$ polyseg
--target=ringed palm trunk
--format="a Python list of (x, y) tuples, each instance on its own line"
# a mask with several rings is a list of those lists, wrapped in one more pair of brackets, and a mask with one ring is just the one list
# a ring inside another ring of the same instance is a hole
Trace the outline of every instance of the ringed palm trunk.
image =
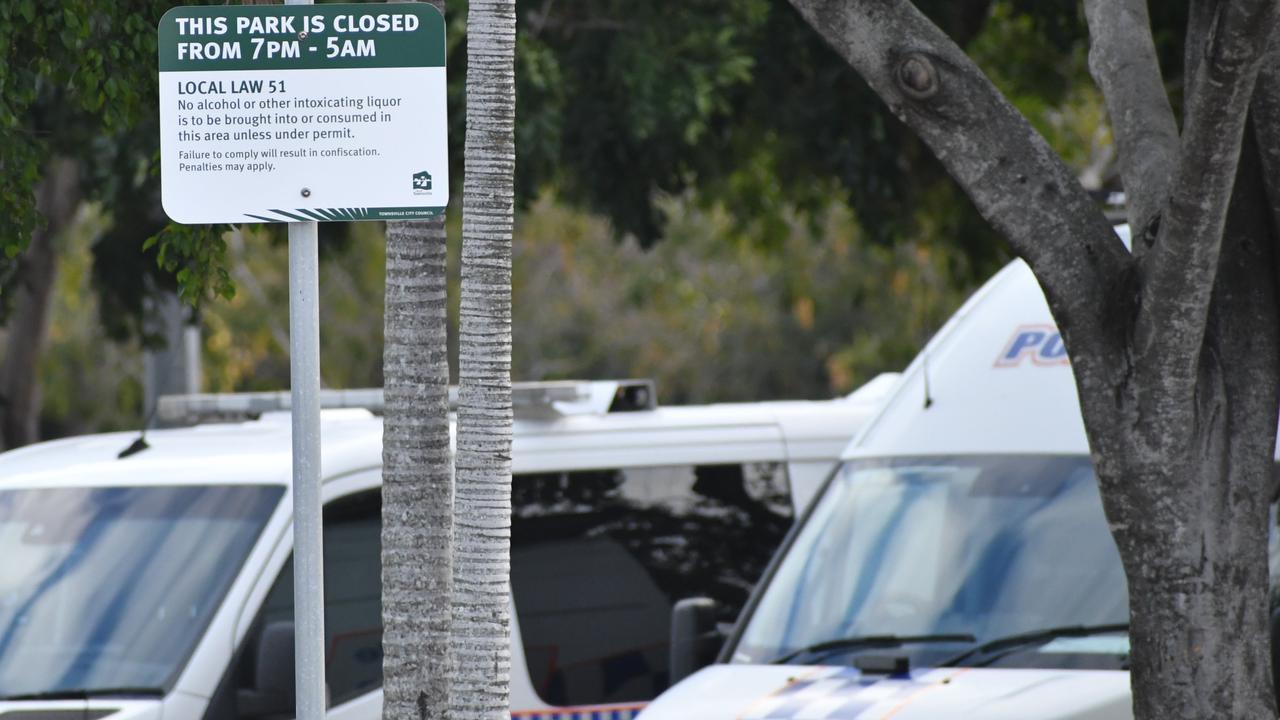
[(511, 248), (513, 201), (515, 91), (514, 86), (515, 0), (473, 0), (468, 9), (467, 119), (464, 190), (459, 357), (460, 389), (456, 466), (454, 608), (454, 664), (452, 716), (453, 720), (504, 720), (509, 710), (509, 609), (511, 453)]
[(446, 324), (445, 228), (443, 219), (388, 224), (384, 375), (385, 408), (383, 438), (382, 532), (382, 571), (384, 699), (383, 717), (389, 720), (435, 720), (446, 717), (449, 689), (447, 668), (452, 572), (452, 514), (453, 494), (449, 444)]
[[(384, 693), (383, 717), (389, 720), (441, 720), (449, 715), (449, 638), (451, 619), (453, 485), (448, 410), (447, 291), (447, 255), (444, 215), (427, 221), (387, 223), (384, 358), (385, 407), (383, 441), (382, 526), (382, 590)], [(443, 13), (444, 2), (432, 2)]]

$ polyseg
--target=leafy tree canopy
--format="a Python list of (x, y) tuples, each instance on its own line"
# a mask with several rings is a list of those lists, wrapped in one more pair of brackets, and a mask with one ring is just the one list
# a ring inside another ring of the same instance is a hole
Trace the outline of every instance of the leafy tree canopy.
[[(788, 233), (790, 208), (818, 213), (832, 200), (851, 203), (869, 237), (882, 244), (910, 232), (924, 208), (954, 219), (946, 231), (961, 244), (978, 276), (1003, 258), (1001, 247), (921, 145), (786, 4), (759, 0), (691, 0), (639, 3), (622, 0), (543, 0), (519, 5), (517, 194), (524, 206), (552, 187), (562, 198), (609, 217), (616, 229), (649, 245), (663, 234), (659, 197), (697, 187), (699, 198), (718, 205), (744, 225), (765, 223), (760, 241), (780, 245)], [(154, 25), (173, 0), (90, 0), (52, 13), (34, 0), (0, 3), (0, 140), (6, 148), (0, 202), (0, 296), (31, 233), (39, 222), (33, 196), (45, 160), (57, 154), (80, 158), (86, 166), (85, 198), (101, 201), (112, 221), (94, 246), (94, 284), (103, 296), (102, 317), (115, 338), (137, 333), (146, 294), (179, 285), (190, 300), (233, 293), (223, 227), (169, 226), (159, 208)], [(1101, 107), (1094, 97), (1073, 97), (1085, 76), (1086, 34), (1078, 3), (1062, 0), (926, 0), (921, 8), (962, 44), (1078, 168), (1091, 162), (1082, 135), (1101, 124)], [(450, 5), (449, 28), (452, 178), (461, 180), (466, 3)], [(1185, 7), (1152, 8), (1166, 78), (1178, 78)], [(1077, 109), (1077, 118), (1060, 112), (1064, 104)]]
[(34, 197), (46, 162), (56, 156), (75, 158), (81, 166), (81, 192), (88, 201), (100, 201), (113, 219), (94, 246), (93, 285), (103, 294), (102, 317), (112, 337), (138, 334), (146, 294), (173, 287), (175, 275), (189, 291), (211, 290), (226, 295), (232, 290), (229, 278), (217, 260), (222, 257), (221, 228), (169, 229), (170, 241), (158, 253), (141, 253), (143, 241), (166, 228), (167, 222), (159, 208), (156, 58), (156, 21), (174, 3), (162, 0), (91, 0), (62, 7), (30, 0), (0, 3), (0, 146), (5, 147), (0, 193), (0, 298), (7, 298), (6, 287), (16, 281), (17, 259), (41, 223)]

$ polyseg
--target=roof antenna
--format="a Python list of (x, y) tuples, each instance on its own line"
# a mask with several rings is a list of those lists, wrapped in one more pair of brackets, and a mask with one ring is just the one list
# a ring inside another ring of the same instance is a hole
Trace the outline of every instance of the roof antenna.
[(929, 382), (928, 359), (927, 353), (922, 353), (922, 369), (924, 388), (924, 409), (929, 409), (933, 403)]
[(147, 450), (150, 446), (145, 439), (147, 428), (150, 427), (155, 417), (159, 401), (155, 401), (144, 423), (139, 436), (132, 444), (118, 453), (117, 458), (124, 459)]

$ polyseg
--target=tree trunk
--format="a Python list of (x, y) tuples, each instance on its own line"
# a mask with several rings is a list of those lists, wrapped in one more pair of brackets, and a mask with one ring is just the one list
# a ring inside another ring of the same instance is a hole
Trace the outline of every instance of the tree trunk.
[(1280, 386), (1280, 319), (1276, 283), (1276, 236), (1269, 218), (1256, 145), (1246, 137), (1225, 227), (1225, 239), (1195, 384), (1191, 389), (1137, 367), (1120, 404), (1087, 403), (1085, 411), (1107, 510), (1129, 581), (1131, 609), (1132, 677), (1136, 718), (1261, 718), (1277, 716), (1270, 670), (1268, 595), (1268, 516)]
[(431, 221), (388, 223), (384, 369), (385, 407), (383, 441), (382, 530), (382, 569), (384, 680), (384, 718), (391, 720), (437, 720), (447, 717), (449, 690), (448, 658), (451, 617), (453, 495), (448, 410), (446, 239), (444, 218)]
[[(382, 516), (383, 717), (389, 720), (442, 720), (449, 717), (451, 608), (453, 560), (453, 483), (448, 398), (447, 241), (444, 215), (427, 221), (387, 223), (384, 358), (384, 400)], [(431, 3), (444, 13), (443, 0)]]
[[(1116, 463), (1113, 449), (1096, 458), (1107, 512), (1126, 571), (1130, 596), (1131, 665), (1135, 718), (1275, 718), (1276, 706), (1271, 682), (1268, 613), (1268, 500), (1272, 474), (1269, 445), (1275, 441), (1275, 372), (1249, 386), (1246, 373), (1231, 374), (1213, 358), (1230, 342), (1206, 352), (1204, 379), (1199, 389), (1198, 406), (1177, 451), (1157, 459), (1144, 447), (1130, 444), (1137, 431), (1123, 442), (1131, 452)], [(1151, 462), (1130, 462), (1139, 457), (1151, 458)]]
[(463, 209), (462, 276), (459, 349), (460, 395), (458, 415), (457, 488), (455, 522), (454, 637), (456, 657), (453, 720), (505, 720), (509, 712), (510, 638), (510, 519), (512, 410), (510, 388), (511, 334), (511, 249), (514, 167), (514, 76), (515, 0), (472, 0), (468, 15), (467, 125)]
[(448, 659), (451, 618), (453, 494), (448, 413), (447, 299), (445, 222), (441, 219), (387, 224), (387, 270), (385, 318), (382, 519), (382, 566), (384, 698), (383, 717), (389, 720), (439, 720), (448, 716), (449, 688)]
[(1269, 667), (1267, 529), (1280, 385), (1280, 317), (1277, 264), (1280, 196), (1267, 187), (1260, 163), (1276, 168), (1280, 90), (1264, 70), (1262, 103), (1253, 103), (1257, 128), (1245, 130), (1259, 74), (1280, 14), (1275, 0), (1193, 3), (1187, 42), (1187, 73), (1181, 129), (1175, 122), (1155, 57), (1145, 0), (1085, 0), (1091, 35), (1090, 65), (1106, 97), (1127, 191), (1132, 197), (1133, 253), (1126, 252), (1048, 146), (961, 51), (906, 0), (791, 0), (794, 6), (870, 84), (898, 116), (924, 139), (980, 210), (1034, 270), (1067, 344), (1105, 508), (1130, 584), (1133, 707), (1138, 720), (1277, 717)]
[(41, 402), (38, 363), (46, 340), (51, 302), (57, 270), (57, 242), (60, 235), (70, 224), (80, 203), (79, 170), (76, 162), (67, 158), (53, 158), (47, 164), (37, 192), (37, 209), (46, 224), (33, 234), (29, 247), (18, 265), (12, 311), (12, 323), (8, 330), (4, 358), (0, 366), (0, 450), (19, 447), (38, 440), (38, 424)]
[[(1166, 470), (1130, 474), (1123, 482), (1188, 488), (1186, 496), (1150, 512), (1141, 532), (1116, 533), (1130, 589), (1131, 683), (1135, 718), (1171, 718), (1222, 719), (1275, 717), (1275, 702), (1270, 680), (1267, 611), (1267, 504), (1258, 500), (1257, 493), (1222, 493), (1228, 483), (1221, 473), (1258, 476), (1259, 462), (1222, 446), (1213, 455), (1171, 476)], [(1214, 428), (1194, 441), (1213, 443), (1221, 441), (1222, 428)], [(1227, 424), (1226, 417), (1212, 422)]]

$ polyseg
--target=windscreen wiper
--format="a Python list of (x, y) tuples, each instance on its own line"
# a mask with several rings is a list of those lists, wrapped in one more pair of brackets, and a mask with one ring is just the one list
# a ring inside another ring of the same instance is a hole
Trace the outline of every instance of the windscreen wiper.
[[(1118, 624), (1078, 625), (1054, 627), (1016, 634), (987, 641), (939, 664), (940, 667), (955, 666), (975, 656), (991, 655), (1003, 650), (1011, 650), (1032, 645), (1042, 645), (1059, 638), (1068, 637), (1084, 637), (1105, 634), (1127, 632), (1129, 628), (1127, 622)], [(999, 655), (986, 661), (992, 662), (1003, 655)]]
[(819, 657), (843, 650), (854, 650), (866, 648), (895, 648), (907, 644), (945, 642), (975, 642), (977, 638), (968, 634), (927, 634), (925, 635), (863, 635), (825, 641), (788, 652), (770, 661), (771, 664), (785, 664), (801, 656), (811, 655)]
[(163, 697), (165, 692), (162, 688), (150, 687), (106, 687), (102, 688), (82, 688), (62, 689), (30, 693), (24, 693), (0, 696), (0, 701), (53, 700), (88, 700), (98, 697)]

